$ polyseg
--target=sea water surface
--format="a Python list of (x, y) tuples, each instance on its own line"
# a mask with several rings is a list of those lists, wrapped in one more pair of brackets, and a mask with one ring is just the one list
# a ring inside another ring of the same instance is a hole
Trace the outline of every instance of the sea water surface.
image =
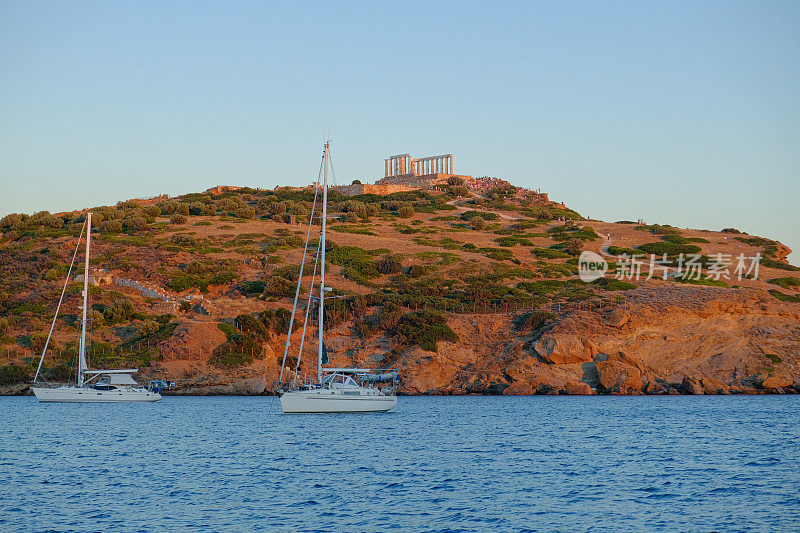
[(800, 531), (800, 396), (714, 397), (400, 397), (396, 411), (381, 414), (341, 415), (282, 415), (277, 397), (172, 397), (150, 404), (40, 404), (32, 397), (0, 397), (0, 531), (394, 531)]

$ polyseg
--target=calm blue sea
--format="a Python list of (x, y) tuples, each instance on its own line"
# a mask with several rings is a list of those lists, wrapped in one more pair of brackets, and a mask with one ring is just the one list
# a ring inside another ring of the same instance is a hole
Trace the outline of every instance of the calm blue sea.
[(395, 412), (369, 415), (281, 415), (277, 397), (171, 397), (150, 405), (40, 404), (32, 397), (0, 397), (0, 531), (489, 531), (800, 531), (800, 396), (720, 397), (401, 397)]

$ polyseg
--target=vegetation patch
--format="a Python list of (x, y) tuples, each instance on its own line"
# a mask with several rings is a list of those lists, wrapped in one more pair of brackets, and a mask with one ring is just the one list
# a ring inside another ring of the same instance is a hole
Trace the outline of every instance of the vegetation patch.
[(487, 247), (478, 248), (478, 252), (492, 259), (500, 261), (504, 260), (508, 260), (513, 258), (513, 253), (507, 249)]
[(461, 220), (465, 221), (469, 221), (473, 218), (478, 217), (483, 219), (487, 221), (493, 221), (499, 219), (499, 214), (489, 212), (473, 210), (470, 210), (465, 212), (460, 215)]
[(195, 261), (176, 271), (171, 274), (170, 279), (167, 283), (167, 287), (176, 292), (182, 292), (192, 288), (197, 288), (203, 293), (208, 292), (209, 285), (219, 285), (231, 283), (238, 277), (234, 270), (234, 266), (231, 261), (206, 262), (200, 261)]
[(800, 267), (778, 261), (765, 257), (760, 260), (760, 265), (763, 267), (774, 268), (789, 271), (800, 271)]
[(779, 286), (785, 289), (789, 289), (800, 286), (800, 279), (793, 277), (782, 277), (768, 280), (767, 279), (768, 283), (774, 284)]
[(606, 291), (618, 291), (635, 289), (637, 286), (634, 284), (615, 279), (616, 278), (600, 278), (591, 283), (593, 285), (602, 289)]
[(618, 256), (623, 255), (631, 256), (638, 255), (642, 255), (640, 251), (635, 249), (616, 246), (611, 245), (613, 246), (609, 246), (607, 250), (609, 254)]
[(439, 247), (447, 249), (456, 250), (462, 249), (465, 244), (449, 237), (444, 237), (438, 240), (434, 240), (428, 237), (418, 236), (413, 238), (413, 241), (417, 244), (434, 247)]
[(550, 259), (569, 258), (573, 256), (563, 251), (550, 248), (535, 248), (531, 250), (532, 254), (538, 258), (546, 259)]
[(795, 303), (800, 303), (800, 295), (792, 295), (786, 294), (774, 289), (770, 289), (769, 292), (771, 294), (776, 298), (784, 302)]
[(634, 229), (638, 231), (644, 231), (649, 232), (655, 235), (667, 235), (669, 234), (680, 235), (680, 231), (676, 228), (672, 226), (666, 225), (653, 224), (651, 225), (642, 225), (638, 226)]
[(599, 238), (599, 236), (592, 227), (588, 226), (578, 227), (579, 226), (558, 225), (547, 230), (550, 238), (556, 241), (566, 241), (572, 239), (578, 239), (582, 241), (593, 241)]
[(498, 245), (506, 247), (512, 247), (518, 245), (529, 246), (533, 246), (533, 243), (529, 239), (519, 236), (505, 236), (494, 240)]
[(557, 318), (556, 314), (544, 311), (534, 311), (525, 313), (515, 318), (513, 323), (516, 331), (522, 330), (532, 332), (539, 330), (548, 320), (553, 320)]
[(396, 327), (395, 338), (399, 343), (405, 346), (417, 345), (424, 350), (431, 352), (437, 352), (437, 341), (458, 342), (459, 337), (447, 324), (446, 318), (439, 312), (428, 310), (411, 311), (399, 319)]
[(24, 366), (15, 364), (11, 364), (1, 367), (0, 368), (0, 385), (8, 385), (28, 382), (31, 378), (29, 370)]
[(661, 238), (663, 241), (676, 244), (687, 244), (692, 241), (676, 233), (669, 233), (671, 234), (662, 235)]
[(331, 264), (344, 267), (342, 273), (344, 277), (362, 284), (367, 284), (369, 279), (379, 278), (381, 274), (378, 269), (375, 261), (369, 252), (359, 247), (331, 245), (326, 252), (326, 260)]

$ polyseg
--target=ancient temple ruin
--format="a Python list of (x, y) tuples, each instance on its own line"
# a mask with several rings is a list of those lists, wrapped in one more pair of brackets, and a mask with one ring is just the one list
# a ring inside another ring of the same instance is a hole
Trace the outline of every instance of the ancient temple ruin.
[(453, 154), (448, 154), (412, 159), (410, 154), (398, 154), (385, 159), (385, 178), (404, 176), (423, 176), (443, 174), (449, 175), (453, 175)]

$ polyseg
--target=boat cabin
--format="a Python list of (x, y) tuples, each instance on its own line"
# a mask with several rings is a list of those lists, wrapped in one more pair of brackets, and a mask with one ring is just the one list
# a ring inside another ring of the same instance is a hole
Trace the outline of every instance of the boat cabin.
[(114, 390), (121, 386), (130, 386), (137, 387), (138, 384), (129, 373), (115, 373), (113, 374), (101, 374), (100, 376), (92, 387), (97, 390)]
[(323, 377), (322, 382), (323, 387), (331, 389), (352, 388), (358, 388), (359, 386), (357, 382), (350, 376), (339, 373), (332, 373)]

